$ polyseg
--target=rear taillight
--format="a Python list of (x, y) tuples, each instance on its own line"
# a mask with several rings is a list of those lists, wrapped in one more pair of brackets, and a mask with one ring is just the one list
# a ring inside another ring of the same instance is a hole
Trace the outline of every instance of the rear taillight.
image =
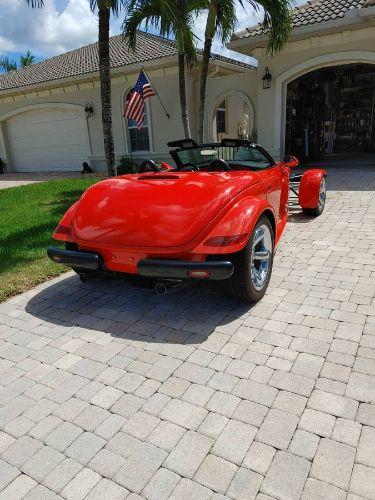
[(247, 239), (248, 235), (249, 234), (240, 234), (242, 235), (222, 236), (217, 236), (209, 238), (204, 244), (206, 246), (214, 246), (218, 247), (223, 246), (228, 246), (237, 245), (243, 243)]
[(54, 232), (59, 234), (68, 235), (70, 234), (70, 227), (59, 224), (56, 228)]
[(190, 278), (192, 278), (205, 279), (210, 278), (211, 274), (209, 271), (203, 270), (191, 270), (187, 272), (187, 276)]
[(53, 238), (57, 240), (64, 241), (68, 241), (70, 237), (70, 226), (59, 224), (56, 228), (53, 234)]

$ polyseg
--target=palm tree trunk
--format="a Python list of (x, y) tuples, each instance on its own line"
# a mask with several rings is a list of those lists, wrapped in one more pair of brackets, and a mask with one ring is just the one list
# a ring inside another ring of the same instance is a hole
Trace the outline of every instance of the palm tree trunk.
[(109, 42), (109, 32), (110, 10), (107, 8), (99, 8), (98, 14), (99, 18), (99, 67), (101, 94), (102, 114), (102, 122), (104, 142), (105, 157), (106, 159), (108, 176), (112, 176), (116, 175), (115, 168), (115, 161), (114, 146), (112, 126), (111, 95), (110, 65)]
[(181, 111), (182, 121), (184, 132), (185, 138), (191, 138), (191, 134), (188, 114), (187, 107), (186, 89), (185, 72), (185, 56), (183, 52), (178, 55), (179, 75), (179, 90)]
[(202, 57), (201, 69), (200, 78), (200, 95), (199, 99), (198, 126), (198, 140), (201, 145), (204, 141), (204, 127), (205, 109), (206, 93), (208, 73), (212, 44), (212, 38), (205, 38), (204, 47)]

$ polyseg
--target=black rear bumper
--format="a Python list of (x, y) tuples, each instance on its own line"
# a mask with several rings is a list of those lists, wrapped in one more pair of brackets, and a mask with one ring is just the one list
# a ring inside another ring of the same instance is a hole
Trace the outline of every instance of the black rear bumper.
[(94, 253), (77, 251), (69, 250), (64, 250), (57, 247), (48, 247), (47, 252), (48, 257), (55, 262), (61, 264), (66, 265), (73, 268), (79, 268), (91, 270), (98, 270), (102, 268), (102, 263), (101, 259), (99, 255)]
[[(193, 278), (188, 274), (193, 271), (201, 271), (205, 272), (209, 275), (201, 279), (218, 280), (222, 280), (230, 278), (235, 270), (231, 261), (217, 261), (197, 262), (173, 260), (155, 259), (143, 259), (138, 262), (137, 270), (140, 276), (165, 279), (186, 279)], [(89, 252), (70, 250), (66, 250), (56, 247), (50, 246), (47, 250), (48, 257), (55, 262), (61, 264), (74, 268), (85, 269), (94, 271), (105, 270), (105, 267), (99, 254)]]
[(209, 273), (209, 276), (202, 278), (204, 279), (215, 280), (222, 280), (230, 278), (232, 276), (234, 269), (232, 262), (228, 261), (215, 261), (197, 262), (173, 260), (155, 259), (145, 259), (138, 262), (138, 272), (140, 276), (169, 279), (187, 279), (192, 278), (189, 274), (189, 272), (196, 271), (201, 271)]

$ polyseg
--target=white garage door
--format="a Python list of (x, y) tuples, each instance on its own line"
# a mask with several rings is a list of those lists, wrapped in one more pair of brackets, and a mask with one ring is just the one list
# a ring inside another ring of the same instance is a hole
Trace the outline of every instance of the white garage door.
[(63, 171), (78, 171), (82, 169), (82, 162), (87, 160), (88, 155), (87, 130), (87, 124), (82, 112), (72, 108), (48, 108), (26, 111), (8, 119), (7, 124), (7, 134), (11, 158), (12, 170), (18, 172)]

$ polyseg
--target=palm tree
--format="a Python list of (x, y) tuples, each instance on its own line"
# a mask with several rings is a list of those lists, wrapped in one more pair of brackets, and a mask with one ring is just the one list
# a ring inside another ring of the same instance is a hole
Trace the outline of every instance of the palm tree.
[(104, 147), (107, 166), (107, 170), (108, 176), (113, 176), (116, 174), (115, 167), (115, 159), (112, 123), (111, 92), (110, 67), (110, 50), (109, 45), (110, 19), (111, 13), (117, 17), (119, 12), (126, 2), (125, 0), (90, 0), (90, 7), (92, 11), (98, 10), (98, 32), (99, 68), (100, 87), (101, 91), (102, 122), (104, 141)]
[(3, 72), (9, 72), (17, 69), (18, 67), (17, 61), (13, 60), (12, 60), (8, 57), (4, 57), (0, 59), (0, 68), (2, 71)]
[(19, 65), (22, 67), (28, 66), (34, 63), (35, 57), (30, 51), (31, 50), (28, 50), (25, 56), (20, 56)]
[(17, 61), (13, 59), (13, 60), (8, 57), (4, 57), (0, 59), (0, 68), (3, 72), (7, 72), (11, 71), (16, 70), (20, 67), (23, 67), (28, 66), (34, 63), (35, 56), (29, 51), (28, 50), (25, 56), (20, 55), (19, 62), (17, 62)]
[[(107, 172), (109, 176), (115, 175), (115, 160), (112, 124), (111, 95), (110, 64), (109, 41), (109, 36), (110, 28), (109, 23), (111, 13), (118, 17), (119, 10), (127, 3), (126, 0), (90, 0), (90, 7), (92, 11), (98, 10), (99, 28), (98, 44), (99, 50), (99, 69), (101, 89), (102, 119), (105, 155), (107, 166)], [(44, 0), (25, 0), (27, 4), (34, 8), (42, 8), (44, 5)]]
[[(218, 33), (223, 43), (228, 42), (234, 31), (237, 22), (235, 0), (207, 0), (208, 13), (206, 25), (204, 46), (202, 58), (200, 78), (199, 108), (198, 117), (198, 140), (202, 143), (204, 139), (204, 124), (206, 93), (209, 63), (211, 55), (212, 41)], [(269, 31), (269, 38), (267, 50), (271, 55), (281, 50), (289, 37), (291, 29), (291, 21), (289, 9), (294, 0), (246, 0), (255, 11), (259, 11), (261, 6), (264, 10), (264, 25)], [(240, 5), (244, 7), (244, 0), (239, 0)]]
[(137, 33), (140, 26), (144, 24), (146, 32), (150, 25), (157, 28), (162, 36), (168, 37), (172, 34), (176, 41), (178, 56), (179, 78), (179, 91), (182, 123), (185, 137), (190, 139), (191, 133), (187, 107), (186, 86), (186, 64), (191, 67), (196, 63), (197, 56), (195, 44), (195, 36), (193, 32), (196, 13), (207, 3), (203, 0), (129, 0), (127, 4), (127, 16), (123, 24), (123, 32), (127, 39), (131, 49), (135, 51)]

